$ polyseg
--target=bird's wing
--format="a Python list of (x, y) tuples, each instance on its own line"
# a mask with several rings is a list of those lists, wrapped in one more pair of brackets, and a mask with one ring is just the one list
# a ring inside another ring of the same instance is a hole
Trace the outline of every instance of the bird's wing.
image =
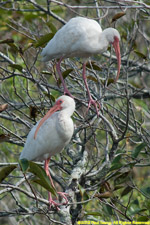
[(43, 50), (41, 54), (43, 56), (43, 60), (46, 61), (56, 58), (64, 57), (64, 58), (68, 57), (77, 56), (82, 56), (82, 53), (86, 52), (90, 46), (93, 46), (94, 41), (94, 45), (98, 40), (98, 34), (102, 32), (101, 28), (97, 22), (95, 21), (80, 17), (76, 17), (76, 18), (71, 19), (68, 23), (59, 30), (58, 31), (53, 38), (47, 45)]
[(40, 128), (37, 134), (37, 136), (34, 140), (34, 134), (39, 122), (32, 128), (27, 137), (27, 139), (23, 150), (20, 156), (20, 159), (25, 158), (29, 160), (43, 160), (45, 154), (53, 155), (62, 150), (65, 144), (60, 138), (55, 125), (55, 117), (50, 117), (52, 118), (47, 119), (44, 123)]

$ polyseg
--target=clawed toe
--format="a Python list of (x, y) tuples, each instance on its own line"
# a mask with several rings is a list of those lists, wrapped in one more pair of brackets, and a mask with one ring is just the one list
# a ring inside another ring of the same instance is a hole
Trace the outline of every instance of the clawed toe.
[[(97, 114), (98, 117), (99, 115), (99, 111), (101, 107), (100, 103), (96, 101), (91, 98), (89, 101), (88, 106), (87, 113), (89, 109), (92, 104), (93, 104), (96, 110)], [(99, 110), (98, 111), (98, 109), (99, 109)]]
[(60, 210), (59, 206), (62, 204), (57, 203), (53, 200), (52, 200), (50, 201), (49, 202), (49, 208), (53, 207), (57, 209), (55, 210)]
[(68, 204), (68, 200), (66, 196), (66, 195), (69, 196), (69, 194), (64, 192), (57, 192), (61, 197), (65, 199), (65, 203), (62, 203), (67, 205)]
[(64, 192), (57, 192), (57, 194), (61, 196), (63, 199), (64, 197), (65, 202), (63, 203), (57, 203), (52, 199), (51, 194), (50, 192), (49, 195), (49, 206), (50, 208), (53, 207), (57, 209), (58, 210), (60, 210), (59, 206), (63, 205), (67, 205), (68, 204), (68, 200), (66, 196), (69, 196), (69, 194)]

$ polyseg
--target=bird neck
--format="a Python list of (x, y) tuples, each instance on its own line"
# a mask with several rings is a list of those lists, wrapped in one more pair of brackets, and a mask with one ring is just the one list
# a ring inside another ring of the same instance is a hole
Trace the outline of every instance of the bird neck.
[(61, 110), (60, 114), (63, 116), (67, 117), (71, 117), (74, 111), (74, 109), (70, 107), (71, 108), (66, 108), (62, 110)]
[(107, 31), (105, 30), (101, 33), (99, 43), (100, 46), (99, 47), (101, 51), (106, 51), (108, 47), (109, 43), (107, 36)]

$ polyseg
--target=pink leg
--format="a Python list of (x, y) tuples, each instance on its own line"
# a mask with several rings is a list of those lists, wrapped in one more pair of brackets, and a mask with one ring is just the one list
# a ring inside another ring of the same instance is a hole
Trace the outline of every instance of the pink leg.
[(66, 94), (73, 98), (74, 98), (71, 94), (67, 88), (62, 75), (60, 66), (61, 64), (61, 60), (62, 62), (63, 57), (61, 57), (56, 65), (56, 68), (60, 78), (62, 84), (64, 88), (64, 94)]
[(44, 168), (48, 177), (50, 178), (50, 181), (53, 187), (55, 188), (54, 185), (53, 181), (49, 172), (49, 164), (50, 158), (49, 158), (45, 160), (45, 163)]
[[(53, 187), (55, 188), (52, 178), (49, 171), (49, 164), (50, 158), (49, 158), (45, 160), (45, 165), (44, 166), (47, 176), (48, 176)], [(59, 209), (59, 207), (58, 206), (62, 204), (57, 203), (53, 200), (50, 191), (48, 194), (48, 199), (50, 204), (50, 208), (53, 204), (55, 206), (58, 211)], [(68, 204), (68, 200), (66, 196), (64, 195), (69, 195), (67, 193), (59, 192), (57, 193), (62, 196), (62, 198), (66, 199), (65, 200), (65, 204)]]
[(89, 99), (88, 107), (87, 111), (88, 111), (92, 103), (94, 105), (98, 116), (99, 114), (99, 113), (97, 105), (99, 106), (99, 110), (101, 108), (100, 103), (99, 103), (94, 100), (93, 99), (90, 92), (87, 82), (86, 73), (85, 75), (86, 69), (86, 63), (83, 63), (83, 79), (88, 93)]
[[(54, 188), (54, 184), (49, 172), (49, 168), (48, 163), (49, 165), (50, 158), (49, 158), (45, 160), (45, 164), (44, 167), (47, 175), (50, 179), (52, 185)], [(59, 210), (58, 206), (60, 205), (53, 200), (50, 192), (48, 192), (48, 198), (50, 206), (50, 209), (52, 205), (55, 206), (57, 210)]]

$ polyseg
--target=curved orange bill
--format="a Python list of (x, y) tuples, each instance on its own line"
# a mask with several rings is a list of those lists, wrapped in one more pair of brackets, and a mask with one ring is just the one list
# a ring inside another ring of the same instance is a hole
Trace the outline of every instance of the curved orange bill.
[(116, 37), (114, 43), (113, 41), (113, 46), (115, 50), (116, 55), (118, 63), (118, 70), (117, 75), (115, 80), (115, 84), (116, 83), (119, 77), (120, 71), (121, 61), (120, 48), (119, 43), (119, 39), (117, 38)]
[(40, 128), (45, 121), (54, 113), (59, 110), (61, 110), (61, 105), (59, 105), (57, 104), (53, 106), (46, 114), (40, 121), (38, 125), (34, 134), (34, 139), (35, 139)]

